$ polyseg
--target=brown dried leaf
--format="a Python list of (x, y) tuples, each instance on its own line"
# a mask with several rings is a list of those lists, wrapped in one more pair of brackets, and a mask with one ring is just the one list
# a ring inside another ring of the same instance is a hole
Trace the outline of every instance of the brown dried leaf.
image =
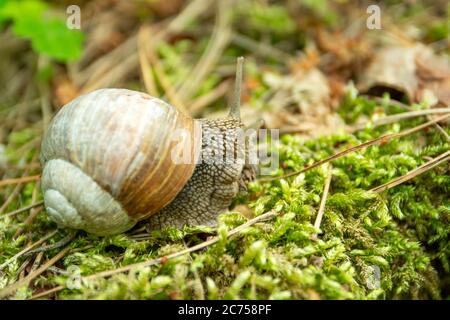
[(53, 85), (53, 91), (54, 103), (57, 107), (61, 107), (68, 103), (74, 99), (79, 95), (79, 89), (66, 75), (60, 74), (54, 78)]
[(422, 50), (418, 51), (416, 57), (417, 75), (423, 80), (441, 80), (450, 77), (450, 65), (447, 57), (435, 55), (431, 49), (423, 47)]
[(450, 105), (450, 65), (448, 58), (436, 55), (431, 49), (421, 44), (415, 44), (414, 46), (394, 47), (380, 49), (376, 54), (372, 62), (363, 73), (358, 83), (359, 90), (363, 92), (376, 95), (380, 95), (384, 92), (390, 92), (393, 99), (401, 99), (403, 95), (411, 102), (420, 102), (425, 100), (431, 105)]
[(358, 84), (358, 90), (379, 96), (384, 90), (390, 92), (392, 97), (396, 98), (400, 98), (405, 95), (408, 100), (412, 101), (418, 88), (419, 84), (416, 75), (416, 66), (415, 61), (416, 51), (416, 47), (392, 47), (380, 49), (375, 55), (371, 63), (363, 73)]
[(447, 57), (439, 56), (435, 55), (429, 48), (420, 52), (416, 58), (417, 74), (421, 85), (421, 89), (417, 94), (416, 99), (420, 101), (425, 98), (427, 92), (431, 92), (436, 100), (437, 105), (450, 106), (450, 64)]
[(283, 132), (294, 132), (303, 134), (305, 136), (315, 136), (334, 132), (338, 129), (344, 127), (342, 119), (335, 113), (331, 103), (331, 98), (332, 92), (328, 80), (320, 70), (316, 68), (312, 68), (308, 67), (299, 72), (285, 76), (273, 73), (269, 71), (264, 73), (263, 80), (265, 84), (273, 94), (260, 103), (267, 108), (262, 112), (254, 108), (250, 109), (243, 108), (242, 117), (244, 122), (253, 121), (259, 116), (263, 119), (266, 127), (279, 129)]
[(163, 18), (175, 14), (180, 11), (183, 6), (185, 5), (186, 1), (184, 0), (173, 0), (169, 1), (165, 0), (148, 0), (146, 1), (153, 12), (158, 16)]

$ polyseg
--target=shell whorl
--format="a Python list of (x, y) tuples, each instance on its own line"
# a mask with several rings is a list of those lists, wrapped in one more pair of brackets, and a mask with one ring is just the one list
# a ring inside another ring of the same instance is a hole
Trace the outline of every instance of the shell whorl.
[[(43, 139), (41, 151), (41, 161), (44, 167), (42, 181), (45, 205), (51, 216), (58, 222), (58, 210), (65, 210), (64, 221), (60, 219), (59, 223), (68, 227), (77, 228), (99, 234), (119, 233), (129, 228), (137, 221), (157, 212), (171, 201), (181, 190), (193, 173), (195, 166), (194, 160), (183, 163), (175, 164), (170, 157), (175, 145), (190, 145), (192, 155), (196, 157), (198, 152), (196, 143), (201, 140), (200, 123), (186, 116), (165, 102), (140, 92), (123, 89), (101, 89), (79, 97), (61, 109), (52, 121)], [(103, 226), (99, 227), (91, 224), (104, 224), (111, 214), (112, 226), (119, 220), (122, 227)], [(191, 134), (184, 136), (179, 136), (175, 142), (172, 135), (178, 129), (185, 130)], [(81, 184), (94, 182), (95, 187)], [(109, 227), (114, 232), (107, 232)], [(74, 211), (78, 217), (73, 216)]]
[[(55, 159), (47, 162), (44, 168), (42, 176), (42, 189), (45, 190), (44, 195), (46, 209), (50, 217), (60, 226), (78, 229), (82, 229), (88, 232), (99, 235), (105, 235), (121, 233), (132, 227), (137, 221), (128, 215), (122, 207), (109, 193), (104, 190), (91, 178), (78, 168), (65, 160)], [(64, 176), (64, 180), (59, 178)]]

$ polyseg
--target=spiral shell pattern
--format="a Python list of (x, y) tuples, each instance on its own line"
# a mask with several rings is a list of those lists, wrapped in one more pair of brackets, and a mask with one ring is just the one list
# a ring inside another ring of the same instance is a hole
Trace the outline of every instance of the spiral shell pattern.
[[(52, 219), (62, 226), (84, 230), (101, 235), (120, 233), (131, 228), (135, 223), (157, 212), (172, 201), (191, 177), (195, 167), (195, 160), (199, 152), (198, 144), (201, 140), (201, 126), (199, 122), (185, 115), (172, 106), (163, 101), (143, 93), (124, 89), (101, 89), (79, 97), (62, 108), (52, 121), (43, 139), (41, 150), (41, 162), (43, 166), (42, 185), (46, 209)], [(189, 146), (193, 161), (186, 163), (174, 163), (172, 159), (174, 148), (178, 145)], [(173, 139), (172, 133), (179, 129), (186, 130), (189, 134)]]

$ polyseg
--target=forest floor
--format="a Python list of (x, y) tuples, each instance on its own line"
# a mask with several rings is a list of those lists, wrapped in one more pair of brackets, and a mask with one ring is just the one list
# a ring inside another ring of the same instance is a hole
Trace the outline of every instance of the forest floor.
[[(450, 81), (450, 7), (446, 1), (389, 1), (368, 10), (369, 3), (348, 1), (214, 1), (198, 0), (188, 1), (76, 1), (81, 9), (81, 31), (66, 29), (66, 7), (75, 1), (0, 1), (0, 298), (23, 299), (450, 299)], [(181, 230), (170, 228), (147, 233), (144, 221), (125, 234), (101, 237), (80, 232), (66, 245), (40, 253), (31, 250), (60, 242), (71, 234), (51, 221), (44, 210), (39, 181), (41, 170), (39, 159), (40, 141), (54, 113), (78, 95), (105, 87), (121, 87), (145, 92), (163, 99), (195, 117), (222, 117), (232, 97), (235, 62), (238, 56), (246, 57), (241, 119), (248, 125), (262, 120), (266, 129), (279, 129), (279, 143), (274, 136), (266, 142), (271, 154), (278, 154), (280, 166), (257, 178), (234, 202), (229, 212), (220, 215), (218, 227), (186, 226)]]

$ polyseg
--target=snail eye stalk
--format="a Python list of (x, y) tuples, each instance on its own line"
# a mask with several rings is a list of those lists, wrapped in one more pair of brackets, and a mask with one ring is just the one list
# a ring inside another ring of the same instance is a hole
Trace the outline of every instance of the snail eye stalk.
[(233, 102), (231, 106), (229, 116), (232, 118), (241, 120), (240, 119), (240, 111), (241, 89), (242, 85), (243, 71), (244, 57), (238, 57), (237, 60), (235, 83)]

